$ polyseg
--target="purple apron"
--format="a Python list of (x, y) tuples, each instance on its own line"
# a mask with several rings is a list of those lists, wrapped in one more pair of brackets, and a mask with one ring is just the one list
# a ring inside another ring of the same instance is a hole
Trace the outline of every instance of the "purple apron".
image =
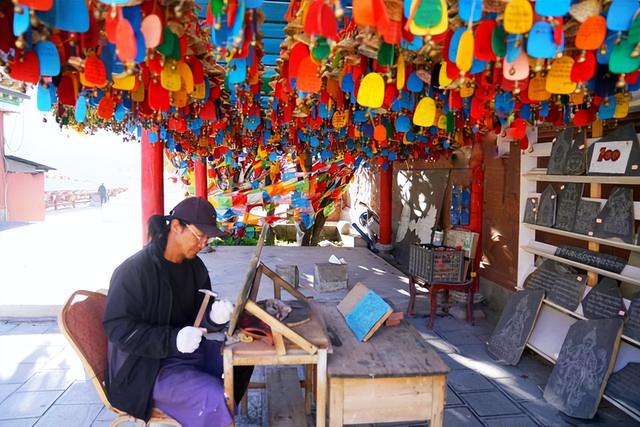
[(160, 409), (181, 423), (183, 427), (226, 427), (230, 425), (232, 419), (225, 401), (222, 376), (223, 372), (223, 360), (221, 354), (221, 342), (208, 340), (203, 340), (198, 349), (190, 354), (182, 354), (165, 359), (156, 378), (153, 392), (154, 406)]

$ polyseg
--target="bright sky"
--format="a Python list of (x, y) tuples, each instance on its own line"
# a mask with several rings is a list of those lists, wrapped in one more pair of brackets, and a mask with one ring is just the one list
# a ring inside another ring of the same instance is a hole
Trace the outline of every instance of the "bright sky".
[(57, 169), (56, 174), (65, 176), (78, 180), (77, 187), (96, 188), (103, 181), (107, 187), (123, 186), (128, 187), (133, 183), (139, 183), (140, 167), (140, 146), (138, 142), (123, 142), (120, 136), (106, 132), (101, 132), (94, 135), (81, 135), (72, 130), (61, 130), (50, 113), (44, 114), (37, 110), (34, 91), (31, 99), (22, 103), (19, 114), (6, 114), (4, 127), (5, 145), (5, 155), (12, 155), (47, 165)]

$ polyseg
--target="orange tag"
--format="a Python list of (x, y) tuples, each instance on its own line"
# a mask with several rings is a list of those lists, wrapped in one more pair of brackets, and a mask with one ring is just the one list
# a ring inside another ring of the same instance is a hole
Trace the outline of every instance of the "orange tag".
[(604, 42), (606, 34), (606, 19), (602, 16), (591, 16), (581, 24), (577, 32), (575, 40), (575, 45), (578, 49), (589, 50), (594, 50), (599, 48)]
[(117, 22), (116, 45), (116, 52), (118, 57), (124, 62), (131, 62), (135, 60), (137, 52), (137, 45), (135, 35), (130, 23), (127, 19), (122, 18)]
[(540, 74), (536, 74), (529, 82), (527, 95), (531, 101), (544, 101), (550, 99), (551, 95), (546, 89), (546, 81), (545, 77)]
[(84, 68), (84, 79), (89, 83), (98, 87), (102, 87), (107, 84), (106, 71), (104, 63), (95, 55), (91, 55), (86, 58)]
[(339, 129), (344, 128), (346, 125), (348, 118), (348, 111), (346, 110), (341, 110), (343, 111), (338, 111), (334, 112), (332, 119), (332, 123), (334, 127), (334, 128)]
[(387, 131), (385, 127), (381, 124), (379, 124), (375, 126), (374, 131), (374, 139), (379, 142), (384, 141), (387, 139)]
[(180, 90), (175, 92), (171, 92), (170, 97), (170, 105), (178, 108), (182, 108), (186, 106), (188, 102), (188, 96), (186, 91), (184, 90)]
[(318, 75), (318, 65), (314, 63), (310, 56), (303, 59), (299, 66), (296, 84), (297, 89), (303, 92), (312, 93), (319, 92), (322, 85), (322, 80)]
[(192, 72), (190, 67), (183, 61), (178, 61), (178, 71), (181, 78), (182, 83), (182, 87), (186, 92), (187, 94), (191, 94), (194, 90), (194, 80)]
[(181, 89), (182, 85), (181, 79), (176, 62), (167, 60), (164, 65), (161, 75), (161, 83), (163, 88), (169, 91), (175, 92)]

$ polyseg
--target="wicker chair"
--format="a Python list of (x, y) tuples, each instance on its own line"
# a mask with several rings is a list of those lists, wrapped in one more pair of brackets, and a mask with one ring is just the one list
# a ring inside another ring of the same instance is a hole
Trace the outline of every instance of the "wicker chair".
[(157, 408), (153, 408), (151, 418), (148, 423), (141, 419), (136, 418), (112, 406), (108, 400), (104, 385), (104, 378), (107, 367), (107, 340), (102, 323), (106, 301), (106, 295), (102, 293), (83, 290), (78, 290), (71, 295), (63, 307), (58, 319), (59, 327), (78, 355), (85, 369), (89, 374), (99, 396), (103, 404), (117, 415), (111, 424), (112, 427), (117, 426), (124, 422), (141, 423), (146, 426), (150, 423), (160, 423), (180, 427), (182, 425)]

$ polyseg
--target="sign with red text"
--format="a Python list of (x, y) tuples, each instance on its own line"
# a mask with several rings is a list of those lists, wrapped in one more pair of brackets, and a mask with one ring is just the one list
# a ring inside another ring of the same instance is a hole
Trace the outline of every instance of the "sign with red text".
[(630, 156), (632, 147), (632, 140), (620, 141), (600, 142), (594, 143), (593, 152), (589, 166), (589, 173), (616, 174), (625, 174)]

